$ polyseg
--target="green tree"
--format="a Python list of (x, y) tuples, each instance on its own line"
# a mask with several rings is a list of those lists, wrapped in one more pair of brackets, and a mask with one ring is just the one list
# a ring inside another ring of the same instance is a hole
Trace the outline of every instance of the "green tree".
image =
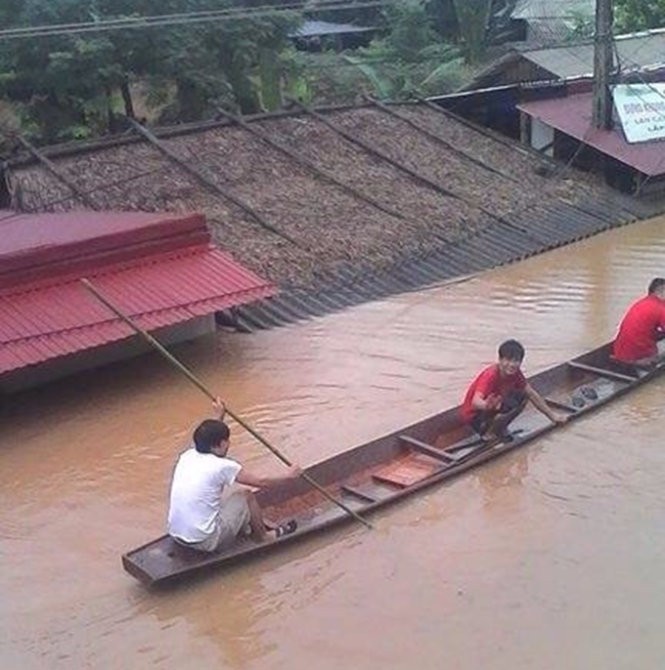
[(466, 60), (470, 64), (477, 64), (482, 58), (485, 48), (485, 40), (492, 0), (454, 0), (460, 35)]
[(615, 34), (622, 33), (634, 32), (662, 27), (665, 27), (665, 0), (615, 0), (614, 5), (614, 30)]
[[(48, 37), (37, 40), (29, 39), (6, 41), (0, 44), (0, 94), (17, 104), (21, 115), (30, 129), (37, 130), (51, 142), (81, 134), (87, 127), (87, 116), (96, 116), (100, 101), (97, 95), (101, 89), (91, 80), (99, 63), (99, 50), (82, 39), (71, 37)], [(78, 3), (71, 0), (55, 0), (49, 3), (35, 1), (16, 4), (17, 13), (13, 22), (15, 26), (40, 25), (88, 20), (85, 3)], [(63, 132), (63, 128), (71, 129), (69, 133)], [(93, 71), (89, 69), (94, 62)]]
[[(11, 41), (0, 44), (0, 94), (9, 99), (18, 107), (24, 121), (24, 129), (50, 142), (115, 130), (118, 111), (133, 118), (135, 111), (132, 89), (138, 83), (148, 87), (148, 102), (163, 103), (174, 97), (169, 109), (171, 120), (196, 120), (209, 112), (221, 101), (230, 99), (245, 113), (279, 106), (281, 99), (281, 54), (288, 45), (288, 34), (300, 19), (297, 15), (280, 13), (246, 20), (194, 24), (157, 29), (123, 30)], [(223, 8), (232, 6), (230, 0), (122, 0), (7, 0), (0, 10), (0, 17), (11, 15), (14, 25), (25, 26), (86, 22), (97, 20)]]
[(459, 33), (459, 26), (455, 7), (454, 0), (427, 0), (425, 6), (428, 14), (431, 18), (435, 29), (441, 36), (449, 40), (457, 40)]
[[(343, 54), (342, 59), (358, 69), (372, 88), (372, 94), (382, 99), (405, 99), (447, 91), (458, 83), (461, 63), (458, 50), (453, 46), (442, 41), (433, 28), (424, 3), (411, 1), (389, 6), (384, 13), (388, 33), (384, 37), (374, 39), (367, 49), (359, 49), (356, 54)], [(352, 78), (347, 84), (352, 90), (354, 86)]]

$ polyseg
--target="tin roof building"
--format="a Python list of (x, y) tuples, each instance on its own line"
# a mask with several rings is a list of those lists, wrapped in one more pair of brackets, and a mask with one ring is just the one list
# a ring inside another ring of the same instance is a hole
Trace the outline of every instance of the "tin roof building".
[(228, 254), (212, 246), (203, 214), (133, 213), (77, 211), (65, 213), (21, 214), (0, 210), (0, 388), (7, 390), (29, 386), (85, 368), (99, 365), (139, 352), (133, 331), (85, 290), (79, 280), (85, 276), (143, 329), (157, 331), (165, 342), (181, 341), (214, 330), (214, 313), (273, 295), (277, 287), (233, 260)]

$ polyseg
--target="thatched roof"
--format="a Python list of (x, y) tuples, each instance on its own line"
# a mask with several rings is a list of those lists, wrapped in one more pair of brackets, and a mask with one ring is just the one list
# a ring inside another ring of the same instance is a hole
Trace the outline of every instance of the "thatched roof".
[[(389, 107), (422, 129), (373, 106), (326, 112), (325, 118), (390, 158), (384, 159), (341, 136), (312, 115), (298, 114), (252, 120), (250, 124), (314, 164), (329, 176), (358, 191), (356, 195), (301, 164), (251, 134), (247, 129), (228, 123), (180, 135), (162, 134), (163, 145), (247, 207), (243, 209), (215, 193), (146, 140), (70, 153), (47, 151), (54, 166), (100, 210), (199, 211), (206, 215), (216, 240), (239, 260), (277, 283), (303, 285), (341, 264), (384, 269), (401, 258), (421, 255), (484, 227), (500, 217), (506, 218), (529, 211), (536, 218), (540, 207), (561, 201), (582, 202), (592, 193), (598, 197), (606, 188), (584, 173), (566, 169), (565, 179), (542, 176), (543, 159), (515, 144), (500, 140), (427, 105), (393, 105)], [(7, 171), (15, 206), (31, 211), (61, 211), (86, 206), (40, 161), (14, 160)], [(283, 236), (264, 228), (250, 212), (254, 211)]]

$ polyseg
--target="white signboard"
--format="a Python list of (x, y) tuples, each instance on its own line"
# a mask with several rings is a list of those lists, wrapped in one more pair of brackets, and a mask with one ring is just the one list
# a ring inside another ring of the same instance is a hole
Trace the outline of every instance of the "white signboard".
[(613, 90), (614, 103), (628, 143), (643, 142), (665, 138), (665, 83), (640, 84), (617, 84)]

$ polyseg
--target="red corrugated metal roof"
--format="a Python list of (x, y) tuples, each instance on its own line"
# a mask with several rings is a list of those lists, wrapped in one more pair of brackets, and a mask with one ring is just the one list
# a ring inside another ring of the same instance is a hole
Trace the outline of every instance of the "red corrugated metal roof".
[(518, 109), (552, 127), (583, 142), (647, 175), (655, 176), (665, 174), (665, 141), (659, 141), (630, 144), (626, 141), (620, 126), (610, 130), (592, 128), (592, 93), (582, 93), (577, 95), (529, 102), (518, 105)]
[[(141, 256), (127, 261), (107, 263), (94, 269), (88, 267), (84, 274), (79, 269), (21, 284), (0, 288), (0, 374), (129, 337), (134, 332), (101, 305), (78, 281), (81, 276), (88, 276), (99, 289), (145, 329), (150, 330), (182, 322), (220, 310), (273, 295), (277, 290), (275, 286), (237, 263), (227, 254), (206, 244), (194, 244), (170, 251)], [(0, 248), (5, 245), (0, 237)]]

